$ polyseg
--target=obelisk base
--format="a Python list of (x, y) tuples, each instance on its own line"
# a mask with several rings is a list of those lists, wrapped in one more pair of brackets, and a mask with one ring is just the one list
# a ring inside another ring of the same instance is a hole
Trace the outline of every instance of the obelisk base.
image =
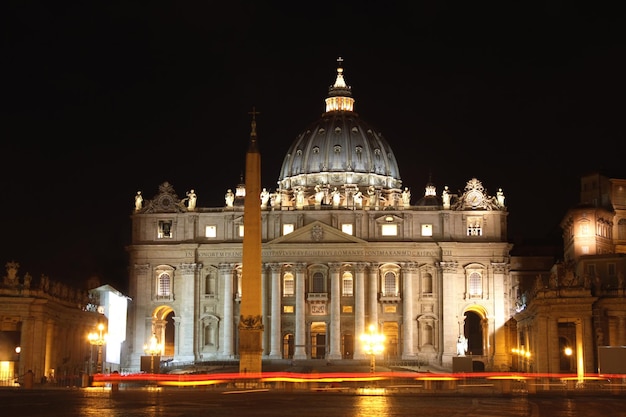
[(253, 329), (240, 329), (239, 332), (239, 372), (242, 374), (256, 374), (260, 375), (262, 371), (262, 340), (263, 330)]

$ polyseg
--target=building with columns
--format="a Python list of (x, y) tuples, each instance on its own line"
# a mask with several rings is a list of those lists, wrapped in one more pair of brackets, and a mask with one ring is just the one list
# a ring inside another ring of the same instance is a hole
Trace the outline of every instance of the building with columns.
[[(514, 317), (517, 329), (514, 370), (547, 373), (575, 372), (579, 375), (598, 372), (602, 367), (601, 351), (622, 349), (621, 353), (614, 356), (626, 364), (626, 288), (624, 281), (626, 270), (626, 180), (613, 178), (597, 173), (592, 173), (581, 177), (580, 201), (566, 212), (561, 223), (564, 244), (562, 261), (547, 266), (545, 258), (533, 268), (531, 259), (537, 261), (541, 258), (521, 257), (519, 264), (526, 266), (515, 273), (515, 281), (519, 283), (518, 313)], [(516, 263), (513, 257), (513, 270)]]
[[(238, 359), (238, 330), (242, 292), (242, 248), (244, 233), (243, 199), (255, 198), (261, 207), (263, 360), (293, 360), (360, 361), (368, 358), (359, 338), (372, 325), (385, 336), (384, 360), (414, 360), (452, 370), (454, 356), (471, 356), (475, 369), (510, 370), (515, 333), (509, 322), (515, 311), (517, 285), (511, 279), (505, 199), (500, 184), (488, 184), (499, 192), (492, 195), (478, 178), (459, 179), (460, 183), (438, 187), (426, 178), (423, 185), (411, 187), (403, 183), (392, 146), (383, 135), (354, 112), (354, 100), (340, 61), (334, 82), (329, 88), (323, 115), (301, 131), (286, 152), (275, 188), (264, 188), (260, 195), (248, 195), (242, 183), (226, 191), (223, 207), (201, 207), (180, 196), (171, 182), (162, 183), (152, 195), (144, 190), (132, 213), (132, 242), (128, 248), (130, 264), (128, 332), (125, 345), (126, 371), (138, 371), (146, 344), (153, 335), (157, 338), (161, 358), (181, 363)], [(468, 347), (459, 350), (458, 341), (465, 337)], [(215, 190), (196, 188), (198, 194)], [(257, 138), (263, 150), (263, 136)]]

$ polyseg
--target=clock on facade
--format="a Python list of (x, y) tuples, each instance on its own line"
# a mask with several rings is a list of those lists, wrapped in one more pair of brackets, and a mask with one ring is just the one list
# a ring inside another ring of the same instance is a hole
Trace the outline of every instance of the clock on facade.
[(473, 206), (471, 207), (476, 207), (482, 204), (483, 200), (483, 195), (480, 191), (476, 190), (471, 190), (473, 191), (468, 192), (466, 196), (466, 202), (467, 204)]

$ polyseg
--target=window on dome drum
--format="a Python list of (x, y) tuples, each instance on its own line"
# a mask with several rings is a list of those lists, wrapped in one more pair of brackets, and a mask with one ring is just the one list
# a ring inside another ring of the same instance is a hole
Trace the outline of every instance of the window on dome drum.
[(158, 237), (159, 239), (164, 238), (172, 238), (172, 221), (170, 220), (159, 220), (158, 225)]
[(342, 295), (348, 297), (352, 297), (353, 295), (353, 278), (351, 273), (346, 271), (343, 275), (342, 280)]
[(432, 228), (432, 224), (422, 224), (421, 227), (421, 235), (424, 236), (432, 236), (433, 233)]
[(283, 235), (286, 235), (293, 232), (295, 228), (294, 224), (283, 224)]
[(467, 236), (482, 236), (483, 233), (482, 228), (482, 218), (477, 216), (469, 216), (467, 219)]
[(342, 232), (347, 234), (352, 235), (353, 233), (353, 225), (351, 224), (342, 224), (341, 227)]
[(469, 276), (468, 281), (468, 290), (470, 298), (478, 298), (482, 297), (482, 277), (480, 273), (476, 272), (472, 272)]
[(210, 238), (215, 238), (217, 235), (217, 227), (214, 225), (207, 225), (205, 229), (205, 237)]
[(381, 227), (381, 232), (382, 236), (397, 236), (398, 233), (397, 228), (397, 224), (383, 224)]
[(171, 276), (167, 273), (162, 273), (158, 276), (157, 283), (156, 293), (157, 295), (157, 299), (169, 299), (171, 295)]
[(285, 273), (283, 277), (283, 296), (286, 297), (290, 297), (294, 296), (294, 286), (295, 288), (294, 280), (294, 276), (290, 273)]

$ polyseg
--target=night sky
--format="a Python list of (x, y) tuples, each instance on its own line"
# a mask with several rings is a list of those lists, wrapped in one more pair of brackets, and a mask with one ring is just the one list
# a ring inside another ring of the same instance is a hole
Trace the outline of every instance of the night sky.
[(2, 66), (0, 167), (2, 185), (0, 209), (5, 228), (0, 244), (0, 264), (13, 260), (22, 264), (19, 272), (79, 285), (93, 274), (123, 291), (127, 285), (127, 257), (124, 247), (130, 243), (130, 219), (137, 190), (152, 199), (162, 182), (171, 182), (181, 199), (192, 187), (198, 195), (198, 206), (222, 206), (225, 191), (241, 182), (250, 130), (250, 113), (255, 106), (263, 170), (262, 185), (274, 191), (284, 156), (293, 139), (324, 112), (324, 99), (336, 75), (337, 57), (342, 56), (345, 80), (352, 88), (356, 112), (387, 138), (395, 153), (404, 185), (410, 187), (415, 201), (431, 178), (440, 193), (444, 185), (460, 191), (472, 177), (479, 178), (492, 196), (501, 186), (507, 198), (510, 240), (561, 240), (559, 223), (568, 207), (577, 202), (580, 175), (596, 170), (626, 179), (624, 117), (626, 58), (624, 15), (604, 4), (559, 1), (531, 2), (458, 2), (433, 1), (231, 2), (85, 2), (7, 1), (2, 4)]

